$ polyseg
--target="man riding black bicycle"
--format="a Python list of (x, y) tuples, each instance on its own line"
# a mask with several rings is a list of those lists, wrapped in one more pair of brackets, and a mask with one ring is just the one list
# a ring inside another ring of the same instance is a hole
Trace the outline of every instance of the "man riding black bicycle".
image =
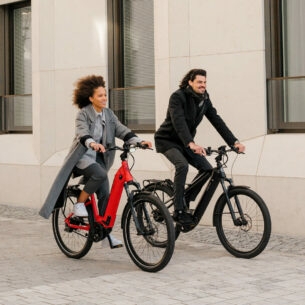
[(155, 134), (155, 144), (157, 152), (164, 154), (170, 162), (174, 164), (175, 168), (174, 187), (174, 202), (175, 210), (173, 216), (174, 220), (183, 225), (187, 225), (193, 222), (193, 218), (191, 214), (187, 213), (185, 209), (184, 196), (185, 185), (189, 164), (196, 168), (200, 172), (212, 170), (212, 167), (206, 158), (206, 150), (201, 146), (196, 144), (194, 140), (197, 128), (205, 115), (218, 132), (229, 146), (234, 146), (240, 152), (245, 151), (245, 146), (241, 144), (226, 125), (213, 106), (209, 98), (209, 95), (206, 90), (206, 71), (201, 69), (192, 69), (183, 78), (178, 89), (170, 97), (166, 117), (164, 121)]

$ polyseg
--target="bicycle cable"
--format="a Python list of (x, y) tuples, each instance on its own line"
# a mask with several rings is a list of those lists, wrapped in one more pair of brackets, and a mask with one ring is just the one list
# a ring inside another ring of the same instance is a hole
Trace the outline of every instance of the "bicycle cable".
[(132, 158), (132, 165), (130, 166), (129, 167), (130, 172), (131, 171), (135, 164), (135, 158), (132, 153), (129, 152), (128, 155), (129, 156), (133, 157)]
[(235, 163), (238, 157), (238, 155), (237, 153), (232, 163), (231, 168), (231, 172), (230, 170), (231, 174), (231, 178), (233, 179), (233, 168), (235, 165)]

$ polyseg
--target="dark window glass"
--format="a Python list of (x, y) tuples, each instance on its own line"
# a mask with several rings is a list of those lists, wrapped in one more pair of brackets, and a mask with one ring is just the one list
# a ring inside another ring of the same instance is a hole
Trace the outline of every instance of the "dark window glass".
[(153, 132), (155, 129), (155, 99), (154, 80), (155, 76), (154, 69), (154, 46), (153, 1), (133, 0), (123, 0), (119, 1), (108, 1), (109, 24), (109, 86), (110, 92), (109, 97), (110, 103), (110, 107), (118, 116), (122, 123), (123, 123), (133, 130), (143, 132)]

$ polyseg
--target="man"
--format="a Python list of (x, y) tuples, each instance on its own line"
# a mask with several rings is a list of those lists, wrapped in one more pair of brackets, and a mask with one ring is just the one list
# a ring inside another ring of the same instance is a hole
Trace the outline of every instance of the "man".
[(164, 154), (175, 167), (174, 188), (174, 204), (175, 210), (173, 216), (174, 220), (183, 225), (191, 224), (193, 220), (192, 215), (185, 212), (184, 195), (184, 191), (189, 164), (190, 164), (201, 172), (211, 170), (212, 167), (205, 157), (206, 153), (205, 149), (201, 146), (195, 143), (196, 130), (204, 115), (205, 115), (218, 132), (229, 146), (234, 146), (241, 152), (245, 151), (245, 146), (241, 144), (226, 125), (213, 106), (206, 90), (206, 71), (201, 69), (192, 69), (185, 75), (180, 84), (180, 88), (171, 95), (165, 120), (155, 134), (155, 143), (157, 152)]

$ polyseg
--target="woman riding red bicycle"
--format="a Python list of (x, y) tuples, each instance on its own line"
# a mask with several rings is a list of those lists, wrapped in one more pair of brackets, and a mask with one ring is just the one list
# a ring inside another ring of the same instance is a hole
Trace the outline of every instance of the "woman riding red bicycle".
[[(113, 164), (115, 154), (115, 150), (106, 150), (106, 148), (115, 146), (115, 138), (119, 138), (125, 142), (131, 144), (140, 142), (149, 147), (153, 146), (150, 141), (144, 141), (134, 134), (131, 130), (121, 123), (115, 114), (107, 106), (107, 95), (105, 87), (105, 82), (102, 76), (91, 75), (79, 79), (74, 90), (73, 104), (80, 109), (76, 117), (75, 136), (70, 150), (66, 158), (65, 164), (61, 169), (53, 184), (45, 203), (40, 211), (41, 216), (48, 218), (60, 200), (71, 174), (75, 177), (79, 176), (83, 176), (85, 180), (85, 185), (78, 198), (77, 202), (74, 206), (74, 215), (80, 217), (88, 217), (88, 212), (84, 204), (91, 194), (96, 193), (98, 200), (98, 207), (100, 215), (103, 215), (107, 204), (109, 193), (109, 187), (108, 172)], [(118, 247), (122, 246), (122, 242), (110, 235), (112, 247)]]

